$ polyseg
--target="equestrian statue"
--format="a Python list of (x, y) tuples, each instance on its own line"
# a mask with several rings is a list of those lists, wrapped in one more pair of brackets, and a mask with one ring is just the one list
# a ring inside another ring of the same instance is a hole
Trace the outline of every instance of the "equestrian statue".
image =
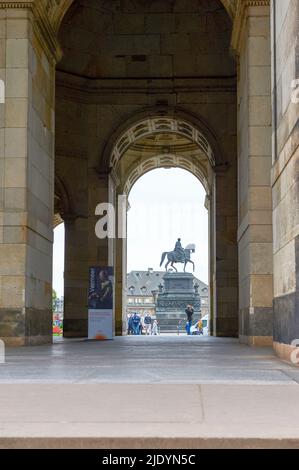
[(167, 255), (167, 262), (165, 265), (166, 272), (167, 270), (169, 263), (173, 269), (177, 272), (177, 270), (174, 264), (179, 263), (184, 263), (184, 273), (186, 268), (187, 263), (191, 263), (193, 266), (193, 273), (195, 269), (195, 265), (191, 258), (191, 253), (195, 252), (195, 244), (190, 244), (183, 248), (181, 243), (181, 239), (179, 237), (176, 243), (174, 250), (170, 252), (163, 252), (161, 259), (160, 265), (161, 267)]

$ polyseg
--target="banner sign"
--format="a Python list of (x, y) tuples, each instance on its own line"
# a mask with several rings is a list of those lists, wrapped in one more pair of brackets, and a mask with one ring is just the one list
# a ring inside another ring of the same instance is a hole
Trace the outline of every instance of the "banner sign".
[(113, 267), (97, 267), (90, 267), (89, 272), (89, 282), (88, 305), (88, 339), (102, 340), (113, 339), (113, 286), (114, 284)]

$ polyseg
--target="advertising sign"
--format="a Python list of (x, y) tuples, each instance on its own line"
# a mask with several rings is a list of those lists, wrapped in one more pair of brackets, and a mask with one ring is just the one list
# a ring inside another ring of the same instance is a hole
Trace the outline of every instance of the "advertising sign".
[(89, 282), (88, 305), (88, 339), (101, 340), (113, 339), (113, 290), (114, 280), (112, 267), (101, 267), (97, 266), (95, 267), (90, 267), (89, 272)]

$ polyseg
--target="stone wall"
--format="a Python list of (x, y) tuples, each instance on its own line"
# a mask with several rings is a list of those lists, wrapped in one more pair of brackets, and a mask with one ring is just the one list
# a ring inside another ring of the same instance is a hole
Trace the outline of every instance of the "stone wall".
[[(273, 298), (272, 225), (271, 194), (270, 174), (271, 170), (271, 94), (270, 85), (271, 81), (270, 28), (270, 10), (267, 5), (244, 7), (240, 14), (239, 23), (235, 24), (234, 36), (239, 38), (234, 44), (239, 57), (238, 98), (238, 172), (239, 228), (238, 232), (239, 248), (239, 286), (240, 290), (239, 305), (239, 332), (241, 341), (251, 344), (267, 345), (272, 343), (273, 327), (273, 315), (272, 302)], [(235, 34), (238, 27), (240, 35)]]
[(0, 8), (0, 76), (6, 83), (6, 102), (1, 107), (0, 142), (0, 314), (0, 334), (7, 344), (21, 345), (48, 342), (52, 340), (51, 322), (52, 274), (51, 264), (52, 260), (53, 183), (54, 171), (53, 149), (54, 141), (54, 51), (50, 51), (39, 27), (35, 24), (31, 9)]
[(272, 176), (273, 198), (274, 244), (274, 334), (275, 348), (280, 355), (289, 361), (292, 341), (299, 338), (299, 152), (298, 148), (299, 140), (299, 125), (298, 121), (299, 109), (298, 91), (299, 63), (298, 45), (299, 35), (299, 6), (297, 0), (275, 1), (272, 5), (272, 12), (275, 29), (273, 29), (272, 59), (273, 65), (273, 103), (274, 115), (273, 138), (273, 163)]
[(75, 1), (65, 17), (59, 34), (65, 55), (58, 69), (91, 78), (127, 78), (188, 77), (230, 75), (234, 75), (234, 63), (228, 52), (230, 40), (231, 21), (224, 8), (218, 0), (165, 0), (161, 1), (149, 0), (145, 2), (140, 0), (116, 1), (86, 0), (81, 2)]

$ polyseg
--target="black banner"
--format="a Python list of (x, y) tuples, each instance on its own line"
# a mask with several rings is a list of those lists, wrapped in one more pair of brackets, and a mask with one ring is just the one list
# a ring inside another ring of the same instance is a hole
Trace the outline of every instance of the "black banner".
[(58, 468), (60, 464), (79, 466), (83, 468), (99, 468), (104, 469), (110, 467), (117, 466), (124, 469), (164, 468), (175, 465), (184, 468), (199, 468), (200, 465), (221, 465), (221, 467), (228, 465), (230, 469), (239, 469), (246, 461), (246, 465), (255, 464), (263, 465), (267, 466), (272, 463), (286, 465), (287, 461), (295, 462), (298, 454), (298, 450), (293, 450), (289, 451), (283, 450), (218, 450), (214, 449), (208, 450), (172, 450), (168, 449), (164, 450), (119, 450), (88, 449), (60, 450), (55, 449), (51, 450), (5, 450), (0, 450), (1, 468), (6, 468), (2, 465), (22, 464), (23, 465), (30, 464), (30, 468), (40, 468), (42, 463)]

